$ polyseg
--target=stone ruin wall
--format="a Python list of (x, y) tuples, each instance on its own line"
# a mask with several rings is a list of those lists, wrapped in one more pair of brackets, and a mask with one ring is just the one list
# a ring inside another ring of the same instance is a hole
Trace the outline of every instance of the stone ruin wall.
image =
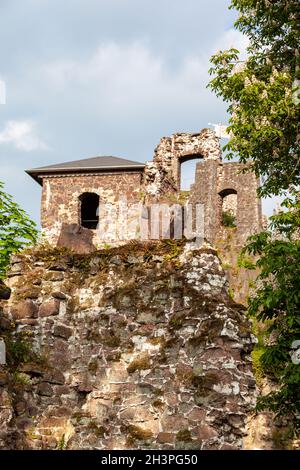
[[(153, 161), (147, 163), (143, 172), (128, 172), (53, 176), (43, 177), (43, 187), (41, 217), (43, 230), (48, 241), (53, 244), (64, 245), (75, 248), (79, 252), (90, 252), (106, 242), (111, 243), (141, 238), (140, 234), (132, 227), (129, 234), (124, 235), (123, 227), (112, 226), (103, 240), (99, 238), (95, 231), (85, 229), (80, 226), (80, 209), (79, 196), (84, 192), (94, 192), (100, 196), (100, 201), (115, 204), (122, 198), (126, 198), (129, 203), (143, 203), (147, 206), (159, 202), (173, 203), (180, 199), (180, 173), (181, 163), (190, 159), (201, 158), (202, 162), (197, 164), (195, 181), (187, 201), (192, 204), (203, 203), (205, 210), (205, 238), (213, 244), (222, 230), (221, 223), (222, 201), (221, 192), (228, 189), (237, 191), (237, 232), (240, 246), (246, 241), (247, 236), (261, 229), (261, 206), (256, 194), (258, 181), (252, 172), (241, 173), (242, 165), (238, 163), (222, 163), (219, 139), (211, 129), (204, 129), (199, 133), (195, 134), (183, 133), (175, 134), (170, 137), (163, 137), (155, 150)], [(138, 220), (139, 210), (130, 216)], [(109, 225), (110, 221), (101, 220), (101, 224)], [(116, 237), (111, 235), (116, 232)]]
[[(195, 182), (192, 186), (187, 201), (193, 205), (199, 203), (204, 204), (205, 228), (205, 238), (212, 244), (218, 248), (218, 252), (226, 268), (226, 272), (234, 298), (237, 302), (245, 304), (246, 300), (249, 295), (249, 287), (257, 275), (257, 271), (250, 271), (238, 266), (238, 256), (249, 235), (259, 232), (263, 228), (262, 224), (263, 220), (260, 200), (257, 196), (258, 180), (254, 173), (245, 165), (234, 162), (223, 162), (219, 140), (214, 132), (209, 129), (204, 129), (198, 134), (181, 133), (162, 138), (160, 143), (155, 150), (153, 161), (148, 163), (145, 168), (144, 185), (150, 204), (153, 200), (174, 201), (173, 195), (180, 195), (180, 163), (189, 159), (201, 157), (202, 159), (196, 166)], [(233, 229), (222, 226), (222, 211), (229, 209), (226, 205), (231, 197), (234, 205), (233, 211), (236, 218), (237, 227)], [(228, 195), (223, 199), (220, 194), (225, 194), (229, 190), (235, 191), (237, 195)]]
[[(258, 182), (252, 171), (242, 172), (243, 165), (233, 162), (222, 162), (219, 140), (211, 129), (203, 129), (199, 134), (182, 133), (162, 138), (155, 151), (153, 161), (147, 163), (144, 172), (92, 174), (73, 175), (44, 178), (42, 198), (42, 226), (47, 240), (54, 245), (69, 247), (80, 253), (89, 253), (106, 244), (123, 244), (125, 240), (143, 238), (134, 223), (125, 231), (118, 218), (116, 225), (110, 220), (101, 220), (101, 228), (105, 225), (107, 238), (100, 239), (96, 231), (86, 229), (80, 226), (80, 213), (79, 196), (84, 192), (94, 192), (99, 195), (101, 201), (116, 204), (124, 197), (131, 203), (143, 203), (147, 206), (159, 202), (182, 204), (179, 182), (181, 161), (192, 158), (203, 158), (196, 166), (195, 182), (186, 201), (193, 205), (201, 202), (204, 206), (205, 222), (205, 238), (218, 249), (224, 265), (231, 266), (226, 270), (236, 301), (244, 303), (249, 293), (248, 284), (255, 278), (255, 273), (237, 267), (238, 254), (249, 235), (262, 229), (261, 203), (256, 194)], [(230, 196), (223, 198), (220, 196), (228, 190), (234, 190), (236, 194), (236, 229), (229, 229), (222, 226), (222, 210), (226, 210), (226, 202)], [(138, 221), (140, 213), (139, 209), (133, 211), (131, 221)], [(150, 225), (151, 219), (145, 221)]]
[[(254, 342), (250, 326), (241, 306), (234, 303), (228, 294), (227, 280), (214, 250), (207, 248), (192, 251), (182, 243), (157, 242), (130, 245), (97, 252), (91, 255), (75, 255), (62, 250), (38, 251), (14, 257), (9, 275), (9, 284), (12, 290), (10, 299), (1, 303), (0, 332), (7, 342), (8, 365), (0, 368), (0, 449), (242, 449), (247, 415), (253, 408), (256, 392), (250, 355)], [(24, 347), (27, 341), (30, 345), (29, 351)]]
[[(97, 237), (96, 231), (88, 230), (80, 227), (80, 215), (79, 196), (85, 192), (91, 192), (98, 194), (102, 203), (116, 204), (120, 199), (125, 197), (130, 203), (139, 202), (140, 198), (141, 180), (141, 174), (138, 172), (129, 172), (125, 173), (118, 173), (70, 175), (64, 175), (56, 177), (43, 177), (43, 184), (41, 210), (41, 223), (46, 239), (53, 245), (66, 245), (70, 247), (74, 246), (78, 252), (89, 251), (100, 242)], [(112, 233), (120, 227), (111, 226)], [(111, 220), (101, 222), (105, 224), (110, 224)], [(109, 229), (106, 233), (110, 234)], [(120, 237), (123, 235), (119, 233)]]
[(257, 195), (257, 190), (259, 186), (259, 182), (254, 173), (248, 170), (246, 165), (234, 162), (223, 163), (218, 185), (218, 194), (227, 189), (234, 189), (237, 193), (237, 210), (236, 214), (237, 222), (237, 233), (241, 246), (245, 243), (248, 236), (262, 230), (262, 214), (261, 201)]
[(211, 129), (204, 129), (199, 133), (181, 133), (175, 134), (170, 137), (163, 137), (155, 150), (154, 154), (153, 161), (147, 162), (144, 174), (144, 185), (147, 194), (158, 198), (168, 192), (174, 192), (176, 193), (180, 191), (180, 166), (181, 162), (188, 158), (197, 156), (207, 160), (214, 160), (219, 161), (221, 158), (221, 152), (219, 140)]
[(256, 194), (259, 183), (255, 175), (251, 171), (241, 172), (248, 166), (237, 163), (222, 163), (220, 143), (215, 133), (209, 129), (203, 129), (199, 134), (182, 133), (162, 138), (160, 143), (156, 148), (153, 161), (146, 164), (144, 182), (146, 193), (151, 196), (151, 200), (163, 198), (170, 193), (180, 194), (180, 167), (182, 162), (195, 158), (203, 158), (196, 166), (195, 182), (191, 189), (188, 201), (192, 204), (203, 203), (205, 211), (205, 238), (213, 244), (222, 231), (221, 223), (222, 199), (220, 195), (227, 190), (234, 190), (237, 194), (236, 214), (239, 245), (242, 246), (249, 235), (258, 231), (262, 228), (261, 203)]

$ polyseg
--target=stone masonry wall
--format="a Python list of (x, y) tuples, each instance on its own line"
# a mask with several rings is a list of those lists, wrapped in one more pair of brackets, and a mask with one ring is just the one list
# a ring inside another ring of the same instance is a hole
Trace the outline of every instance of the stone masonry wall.
[[(186, 202), (193, 204), (204, 203), (205, 223), (205, 239), (214, 244), (221, 229), (222, 194), (228, 190), (234, 190), (237, 194), (237, 233), (240, 238), (238, 242), (242, 245), (250, 234), (260, 230), (262, 223), (261, 206), (257, 196), (258, 181), (252, 172), (242, 173), (244, 166), (238, 163), (222, 163), (219, 139), (211, 129), (204, 129), (197, 134), (181, 133), (162, 138), (154, 153), (153, 161), (147, 162), (144, 171), (126, 171), (113, 173), (75, 174), (43, 177), (43, 187), (41, 217), (43, 230), (48, 241), (54, 245), (62, 245), (73, 248), (78, 252), (91, 252), (105, 243), (117, 243), (142, 238), (143, 230), (134, 229), (134, 223), (126, 236), (119, 221), (100, 219), (100, 226), (107, 225), (109, 230), (102, 236), (98, 236), (96, 231), (84, 229), (80, 224), (80, 195), (85, 192), (92, 192), (99, 195), (101, 203), (117, 204), (124, 197), (130, 203), (142, 203), (148, 206), (155, 202), (173, 203), (180, 200), (180, 173), (181, 163), (190, 159), (203, 158), (202, 162), (197, 165), (194, 185)], [(138, 220), (140, 212), (132, 210), (131, 218)]]
[(153, 161), (147, 162), (144, 177), (144, 184), (146, 193), (153, 197), (159, 197), (168, 192), (176, 192), (180, 190), (180, 168), (181, 162), (198, 157), (204, 158), (204, 160), (214, 160), (219, 161), (221, 158), (221, 152), (219, 140), (214, 132), (210, 129), (203, 129), (201, 132), (193, 134), (189, 133), (179, 133), (175, 134), (170, 137), (163, 137), (155, 150), (154, 154)]
[(241, 172), (246, 167), (238, 163), (222, 163), (212, 160), (197, 164), (195, 183), (190, 198), (190, 202), (194, 204), (199, 203), (204, 204), (205, 218), (205, 236), (210, 242), (215, 243), (218, 237), (222, 236), (223, 228), (221, 224), (222, 212), (222, 194), (226, 195), (228, 191), (234, 190), (237, 195), (236, 216), (237, 230), (236, 238), (240, 247), (242, 247), (248, 236), (262, 229), (261, 201), (257, 197), (258, 180), (252, 171)]
[[(80, 205), (79, 196), (85, 192), (92, 192), (99, 195), (101, 203), (109, 203), (114, 204), (118, 202), (122, 196), (126, 198), (130, 202), (138, 202), (140, 199), (139, 193), (141, 189), (141, 172), (125, 172), (121, 173), (114, 173), (71, 175), (56, 177), (43, 177), (43, 184), (41, 213), (41, 221), (44, 233), (48, 241), (55, 245), (58, 241), (64, 226), (80, 226)], [(92, 233), (92, 243), (97, 246), (99, 242), (95, 231), (87, 231)]]
[(236, 214), (237, 224), (237, 232), (240, 245), (244, 244), (248, 236), (258, 231), (262, 230), (262, 217), (261, 202), (257, 195), (257, 190), (259, 183), (254, 173), (250, 171), (243, 172), (246, 166), (239, 163), (231, 162), (222, 165), (221, 174), (218, 181), (217, 192), (219, 194), (228, 189), (234, 189), (237, 193), (237, 210)]
[(219, 206), (219, 198), (217, 190), (220, 167), (220, 162), (214, 160), (210, 160), (197, 164), (195, 182), (189, 201), (190, 203), (195, 204), (200, 203), (204, 205), (204, 222), (205, 226), (204, 228), (205, 238), (211, 242), (214, 242), (220, 225)]
[(258, 180), (252, 171), (242, 172), (245, 166), (238, 163), (224, 163), (221, 159), (221, 152), (219, 140), (211, 129), (203, 129), (200, 133), (194, 134), (182, 133), (162, 138), (160, 143), (155, 150), (153, 161), (147, 163), (144, 174), (144, 187), (149, 200), (160, 200), (171, 194), (180, 195), (180, 171), (181, 163), (188, 160), (201, 157), (203, 161), (197, 164), (194, 184), (191, 190), (188, 202), (192, 204), (204, 203), (205, 225), (205, 238), (213, 244), (222, 230), (221, 222), (222, 218), (222, 199), (221, 194), (233, 189), (237, 194), (236, 218), (237, 222), (237, 235), (239, 239), (239, 245), (243, 245), (249, 235), (260, 230), (262, 225), (261, 203), (257, 196)]
[(255, 382), (252, 375), (250, 354), (254, 341), (242, 307), (230, 300), (226, 278), (215, 251), (208, 247), (193, 251), (187, 243), (166, 241), (154, 243), (132, 243), (126, 246), (99, 251), (90, 255), (78, 255), (62, 249), (37, 249), (33, 252), (14, 257), (8, 281), (12, 291), (10, 300), (3, 301), (0, 328), (7, 344), (8, 365), (0, 370), (0, 394), (4, 399), (0, 412), (0, 448), (25, 449), (137, 449), (242, 449), (245, 432), (245, 419), (255, 400)]

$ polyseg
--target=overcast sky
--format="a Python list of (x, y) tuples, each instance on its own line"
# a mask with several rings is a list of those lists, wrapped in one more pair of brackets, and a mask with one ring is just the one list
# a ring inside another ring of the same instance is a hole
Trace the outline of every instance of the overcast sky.
[[(0, 105), (0, 179), (4, 181), (7, 189), (35, 220), (39, 221), (41, 187), (24, 173), (24, 169), (98, 155), (113, 155), (144, 162), (152, 159), (154, 149), (161, 137), (177, 132), (196, 132), (212, 123), (227, 122), (226, 105), (206, 88), (208, 81), (209, 58), (216, 50), (234, 46), (244, 51), (247, 41), (232, 28), (236, 13), (227, 9), (230, 0), (0, 0), (0, 79), (6, 88), (6, 103)], [(270, 213), (271, 203), (266, 208)]]

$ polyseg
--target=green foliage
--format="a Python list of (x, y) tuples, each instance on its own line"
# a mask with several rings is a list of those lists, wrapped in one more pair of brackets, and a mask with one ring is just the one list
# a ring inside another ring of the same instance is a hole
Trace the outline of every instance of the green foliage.
[(269, 323), (266, 332), (269, 338), (260, 357), (261, 366), (266, 373), (278, 382), (278, 390), (258, 399), (258, 410), (268, 408), (280, 416), (288, 416), (292, 419), (295, 431), (300, 432), (300, 365), (292, 362), (291, 355), (293, 341), (300, 339), (300, 294), (299, 290), (300, 282), (300, 241), (296, 232), (298, 226), (300, 214), (300, 202), (289, 199), (282, 204), (288, 211), (282, 211), (271, 217), (271, 230), (250, 237), (249, 242), (243, 251), (259, 257), (256, 264), (260, 271), (256, 284), (256, 292), (249, 300), (249, 314), (253, 316), (259, 321)]
[(262, 381), (263, 378), (265, 374), (261, 363), (261, 358), (264, 352), (264, 348), (257, 346), (256, 345), (251, 354), (252, 360), (252, 365), (254, 376), (258, 385), (261, 385)]
[(178, 201), (179, 204), (183, 205), (187, 203), (189, 199), (190, 195), (190, 191), (188, 190), (181, 190), (179, 194)]
[(232, 158), (238, 154), (241, 163), (249, 163), (257, 176), (264, 178), (260, 191), (261, 195), (277, 194), (288, 189), (291, 184), (300, 184), (300, 153), (299, 126), (300, 96), (299, 81), (300, 76), (299, 49), (300, 31), (297, 19), (299, 12), (299, 2), (295, 0), (276, 1), (248, 0), (232, 0), (232, 8), (237, 8), (240, 14), (235, 26), (250, 38), (247, 61), (239, 60), (239, 50), (233, 49), (218, 52), (211, 59), (212, 67), (209, 73), (214, 76), (209, 85), (225, 101), (229, 103), (228, 111), (230, 115), (229, 124), (230, 139), (225, 148), (228, 152), (228, 158)]
[(13, 201), (11, 196), (5, 192), (3, 183), (0, 180), (0, 279), (5, 277), (5, 274), (12, 254), (20, 251), (25, 247), (30, 245), (36, 241), (38, 233), (36, 228), (36, 224), (28, 218), (27, 214)]
[(229, 295), (232, 300), (234, 300), (234, 289), (230, 287), (229, 286), (228, 293)]
[(111, 246), (110, 244), (106, 243), (103, 244), (103, 249), (106, 250), (110, 250)]
[(13, 337), (8, 337), (5, 339), (7, 351), (7, 363), (11, 370), (15, 370), (21, 364), (29, 362), (38, 359), (33, 351), (32, 342), (31, 338), (24, 333), (21, 332)]
[(58, 450), (65, 450), (66, 448), (66, 444), (67, 444), (65, 440), (65, 434), (63, 434), (60, 439), (58, 443), (58, 447), (57, 445)]
[(236, 218), (232, 213), (227, 211), (223, 211), (222, 214), (222, 225), (229, 228), (233, 228), (236, 227)]
[(25, 363), (29, 361), (31, 356), (31, 351), (32, 351), (30, 343), (23, 339), (16, 339), (18, 340), (9, 341), (7, 345), (8, 361), (9, 365), (15, 367), (21, 363)]
[(181, 254), (182, 248), (178, 243), (177, 240), (167, 239), (166, 240), (162, 240), (162, 244), (168, 249), (168, 254), (167, 252), (164, 256), (164, 258), (166, 261), (170, 261), (177, 257)]
[(252, 258), (252, 257), (244, 255), (246, 254), (244, 253), (240, 253), (238, 257), (237, 263), (238, 267), (253, 270), (251, 269), (255, 269), (255, 264)]
[(271, 196), (275, 194), (290, 194), (283, 204), (283, 210), (271, 218), (272, 222), (268, 230), (251, 237), (243, 252), (256, 258), (255, 266), (261, 271), (256, 282), (256, 292), (249, 301), (249, 313), (260, 322), (267, 324), (265, 345), (259, 344), (254, 354), (254, 366), (277, 381), (277, 390), (258, 399), (258, 410), (267, 409), (274, 411), (276, 415), (290, 417), (296, 433), (300, 431), (300, 365), (291, 361), (291, 350), (293, 341), (300, 338), (300, 242), (299, 238), (300, 216), (299, 198), (300, 166), (299, 112), (300, 104), (300, 55), (299, 51), (300, 35), (299, 23), (300, 5), (299, 0), (231, 0), (231, 8), (237, 9), (239, 14), (235, 27), (249, 38), (248, 54), (246, 60), (240, 60), (239, 51), (235, 49), (217, 52), (211, 59), (212, 64), (210, 88), (228, 104), (230, 139), (225, 147), (229, 159), (238, 156), (240, 163), (247, 164), (245, 170), (251, 168), (261, 180), (259, 196)]

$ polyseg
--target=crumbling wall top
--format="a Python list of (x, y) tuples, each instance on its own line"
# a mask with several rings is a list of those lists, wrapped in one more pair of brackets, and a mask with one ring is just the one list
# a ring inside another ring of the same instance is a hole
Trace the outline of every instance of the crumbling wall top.
[[(221, 151), (219, 139), (216, 135), (214, 131), (210, 129), (204, 128), (198, 133), (177, 133), (171, 136), (173, 151), (177, 158), (181, 158), (186, 156), (201, 155), (205, 160), (209, 159), (220, 160), (221, 158)], [(160, 147), (158, 145), (157, 149)]]
[(154, 156), (153, 161), (147, 163), (144, 172), (144, 181), (147, 194), (154, 196), (158, 196), (173, 189), (174, 193), (180, 189), (180, 166), (182, 162), (197, 158), (202, 158), (205, 160), (212, 160), (221, 161), (221, 151), (219, 139), (213, 130), (205, 128), (198, 133), (176, 133), (169, 137), (163, 137), (160, 141), (154, 152)]

